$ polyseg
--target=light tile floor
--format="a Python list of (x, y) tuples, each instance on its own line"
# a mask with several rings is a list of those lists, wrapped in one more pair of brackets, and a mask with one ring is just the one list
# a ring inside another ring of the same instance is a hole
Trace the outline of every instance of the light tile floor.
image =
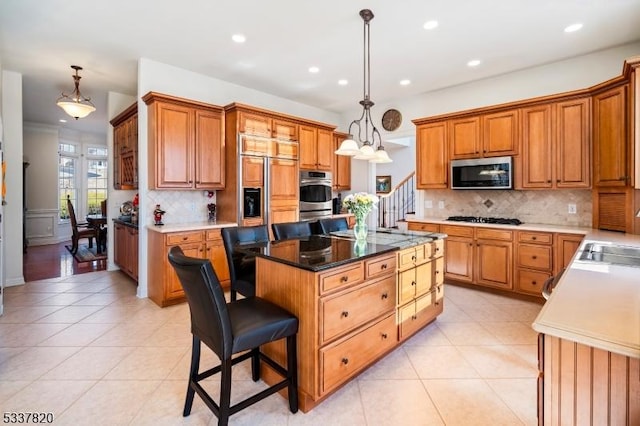
[[(56, 425), (199, 425), (216, 424), (217, 420), (197, 396), (191, 416), (183, 418), (182, 413), (190, 353), (189, 312), (186, 304), (161, 309), (148, 299), (138, 299), (135, 295), (135, 284), (121, 273), (102, 271), (33, 282), (5, 289), (5, 314), (0, 319), (0, 412), (53, 412)], [(231, 424), (240, 425), (484, 425), (536, 425), (537, 336), (530, 326), (541, 305), (446, 284), (444, 313), (434, 322), (308, 413), (290, 414), (286, 400), (273, 396), (231, 417)], [(232, 403), (265, 384), (251, 382), (247, 362), (234, 368)], [(206, 350), (203, 359), (211, 363), (217, 360)], [(213, 377), (209, 392), (218, 395)]]

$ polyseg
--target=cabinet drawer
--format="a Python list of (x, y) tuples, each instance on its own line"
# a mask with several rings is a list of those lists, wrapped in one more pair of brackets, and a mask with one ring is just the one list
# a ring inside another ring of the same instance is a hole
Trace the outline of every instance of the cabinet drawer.
[(242, 153), (248, 155), (264, 156), (270, 154), (270, 147), (271, 141), (267, 139), (260, 139), (247, 137), (242, 139)]
[(505, 230), (484, 228), (476, 228), (476, 239), (492, 239), (497, 240), (512, 241), (513, 237), (513, 232)]
[(473, 238), (473, 234), (474, 228), (470, 226), (446, 225), (441, 225), (441, 232), (446, 234), (450, 236), (454, 236), (467, 237)]
[(408, 230), (411, 230), (427, 232), (440, 232), (440, 225), (438, 224), (429, 223), (415, 222), (408, 222)]
[(401, 270), (412, 267), (416, 265), (425, 261), (427, 257), (428, 247), (430, 250), (430, 246), (426, 245), (419, 245), (421, 246), (407, 248), (398, 252), (397, 261), (398, 259), (398, 269)]
[(391, 349), (397, 343), (395, 315), (389, 316), (347, 339), (320, 350), (321, 386), (320, 394), (324, 394), (346, 381), (382, 354)]
[(395, 273), (396, 269), (396, 254), (394, 253), (384, 257), (379, 257), (369, 260), (365, 261), (365, 265), (366, 277), (370, 278), (390, 273)]
[(274, 143), (274, 150), (273, 155), (279, 158), (285, 158), (298, 159), (298, 152), (299, 146), (297, 142), (282, 141), (278, 141)]
[(534, 245), (520, 244), (518, 247), (518, 265), (521, 266), (537, 269), (552, 270), (552, 247), (548, 246), (538, 246)]
[(518, 241), (521, 242), (535, 244), (544, 244), (551, 245), (553, 241), (553, 234), (544, 232), (526, 232), (520, 231), (522, 232), (518, 232)]
[(335, 296), (329, 296), (321, 301), (321, 322), (324, 326), (322, 332), (322, 342), (326, 342), (352, 330), (386, 312), (393, 311), (396, 303), (395, 284), (395, 276), (390, 276), (379, 280), (373, 283), (347, 291)]
[(338, 269), (332, 270), (329, 272), (319, 275), (320, 283), (320, 289), (321, 295), (341, 287), (346, 288), (364, 280), (364, 269), (362, 261)]
[(166, 244), (171, 246), (172, 245), (197, 242), (201, 242), (203, 237), (202, 236), (202, 232), (185, 232), (187, 233), (171, 234), (166, 235)]
[(516, 289), (522, 292), (541, 296), (542, 288), (545, 281), (552, 276), (551, 274), (546, 272), (529, 270), (522, 269), (518, 269), (516, 279)]
[(443, 311), (442, 296), (438, 296), (443, 294), (442, 285), (435, 292), (429, 293), (402, 307), (398, 311), (398, 321), (399, 325), (398, 329), (399, 337), (402, 340), (413, 334), (433, 320), (439, 314)]
[(211, 230), (207, 230), (206, 233), (206, 239), (207, 241), (216, 240), (220, 240), (222, 239), (221, 234), (221, 230), (219, 229), (213, 229)]
[(442, 257), (444, 254), (444, 239), (438, 239), (440, 240), (436, 240), (431, 243), (431, 251), (429, 257), (431, 258), (435, 258)]

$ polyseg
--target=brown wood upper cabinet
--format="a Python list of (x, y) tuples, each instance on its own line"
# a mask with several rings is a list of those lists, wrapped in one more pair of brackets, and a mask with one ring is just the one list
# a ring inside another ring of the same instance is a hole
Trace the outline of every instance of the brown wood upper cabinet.
[(448, 158), (447, 133), (448, 129), (446, 120), (440, 122), (418, 125), (416, 130), (417, 178), (416, 184), (418, 189), (447, 188), (448, 182)]
[(518, 154), (519, 134), (518, 109), (455, 119), (449, 121), (449, 147), (450, 159), (458, 159), (514, 155)]
[(578, 99), (538, 105), (521, 109), (522, 146), (520, 155), (517, 159), (519, 165), (515, 173), (520, 173), (521, 179), (516, 180), (516, 189), (586, 188), (590, 188), (590, 133), (589, 129), (590, 99), (586, 97)]
[(304, 169), (332, 171), (333, 150), (333, 134), (331, 130), (321, 128), (309, 125), (301, 125), (299, 127), (300, 158), (300, 168)]
[[(351, 188), (351, 157), (333, 154), (333, 179), (332, 186), (333, 190), (337, 191), (350, 190)], [(347, 134), (334, 132), (333, 137), (334, 143), (333, 147), (334, 151), (338, 149), (343, 140), (345, 140), (348, 136)]]
[(126, 189), (138, 189), (138, 124), (137, 103), (134, 103), (110, 121), (114, 132), (113, 139), (114, 147), (113, 151), (114, 189), (124, 190)]
[(224, 116), (222, 107), (151, 92), (142, 98), (148, 104), (149, 148), (149, 184), (152, 189), (225, 189), (224, 141)]
[(594, 170), (594, 186), (624, 186), (629, 185), (631, 180), (630, 171), (630, 146), (628, 138), (627, 104), (629, 85), (625, 84), (592, 96), (593, 108)]
[(239, 133), (244, 133), (250, 135), (269, 137), (297, 141), (298, 139), (298, 125), (294, 122), (279, 118), (273, 118), (267, 115), (258, 112), (242, 111), (238, 111), (238, 129)]

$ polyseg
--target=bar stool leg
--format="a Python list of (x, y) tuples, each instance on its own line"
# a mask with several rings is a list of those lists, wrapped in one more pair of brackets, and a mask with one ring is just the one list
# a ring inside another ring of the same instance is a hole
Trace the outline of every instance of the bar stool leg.
[(200, 339), (193, 335), (192, 344), (192, 353), (190, 370), (188, 386), (183, 414), (184, 417), (189, 416), (192, 408), (194, 398), (195, 390), (193, 386), (196, 382), (197, 377), (199, 368), (201, 343)]

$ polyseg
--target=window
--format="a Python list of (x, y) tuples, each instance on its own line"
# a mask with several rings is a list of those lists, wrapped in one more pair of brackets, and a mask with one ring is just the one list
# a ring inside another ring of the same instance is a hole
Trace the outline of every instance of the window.
[(80, 154), (79, 145), (71, 143), (59, 143), (59, 150), (59, 219), (64, 222), (69, 220), (69, 213), (67, 209), (67, 197), (72, 201), (76, 211), (76, 216), (83, 217), (87, 214), (101, 213), (101, 202), (107, 198), (107, 172), (108, 168), (107, 157), (108, 152), (106, 147), (89, 146), (84, 150), (86, 154), (84, 156)]
[(97, 214), (101, 212), (101, 202), (107, 198), (107, 190), (108, 186), (107, 179), (107, 148), (89, 147), (87, 150), (87, 209), (88, 214)]

